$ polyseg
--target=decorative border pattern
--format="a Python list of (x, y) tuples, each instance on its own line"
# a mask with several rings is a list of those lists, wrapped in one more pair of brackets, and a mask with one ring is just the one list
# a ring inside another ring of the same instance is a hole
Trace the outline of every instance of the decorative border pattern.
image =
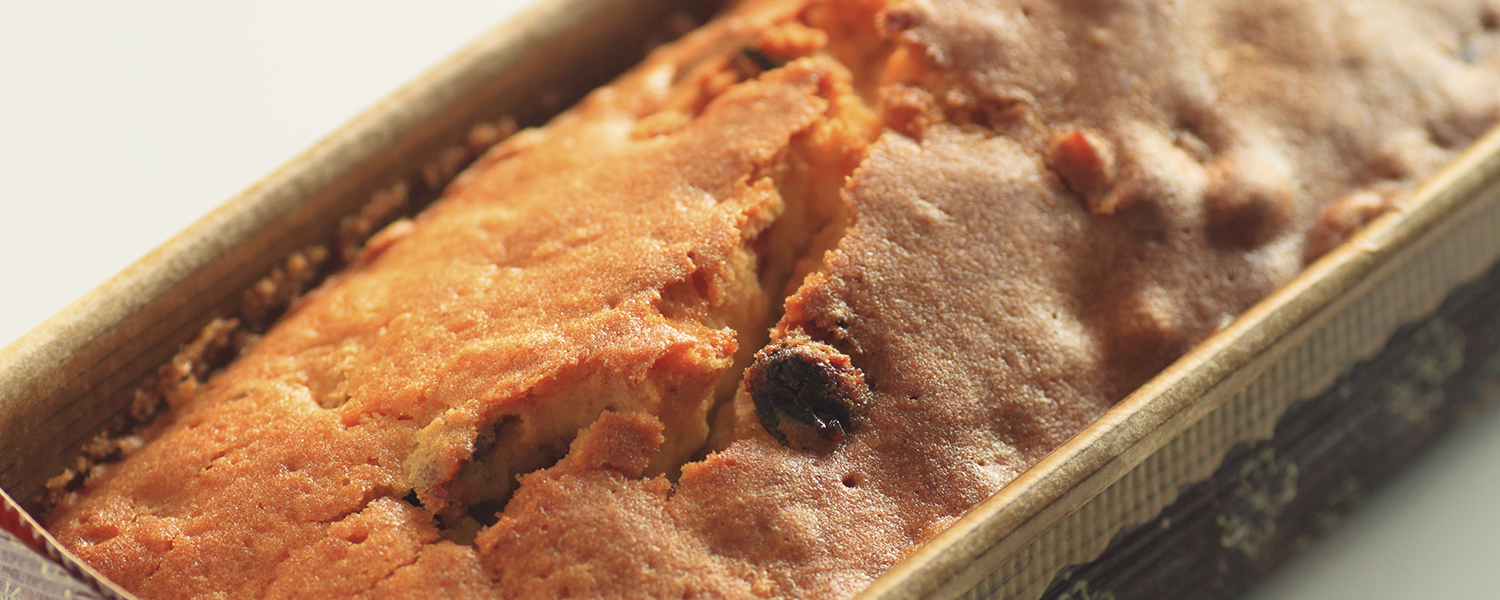
[(0, 598), (49, 600), (89, 599), (132, 600), (132, 596), (107, 583), (93, 570), (60, 550), (59, 545), (6, 494), (0, 489)]
[(1352, 368), (1319, 395), (1291, 406), (1269, 440), (1237, 445), (1210, 479), (1187, 486), (1157, 518), (1121, 531), (1097, 560), (1063, 569), (1041, 597), (1051, 600), (1154, 598), (1228, 598), (1241, 592), (1336, 528), (1368, 496), (1447, 432), (1461, 426), (1500, 399), (1500, 267), (1481, 281), (1460, 287), (1433, 316), (1400, 328), (1381, 354)]

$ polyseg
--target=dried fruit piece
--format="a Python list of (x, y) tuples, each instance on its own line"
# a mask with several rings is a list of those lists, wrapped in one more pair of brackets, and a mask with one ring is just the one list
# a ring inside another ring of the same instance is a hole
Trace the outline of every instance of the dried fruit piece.
[(1113, 202), (1106, 202), (1116, 174), (1116, 163), (1113, 149), (1108, 141), (1092, 131), (1079, 129), (1053, 135), (1049, 142), (1046, 155), (1047, 165), (1070, 190), (1084, 199), (1093, 214), (1113, 214), (1119, 207)]
[(755, 405), (758, 418), (767, 431), (782, 444), (797, 449), (826, 453), (845, 443), (857, 424), (858, 414), (867, 393), (863, 373), (851, 364), (849, 357), (828, 345), (807, 340), (795, 340), (771, 345), (761, 350), (746, 374), (747, 389)]
[(1389, 207), (1385, 199), (1380, 194), (1370, 191), (1361, 191), (1344, 197), (1328, 207), (1309, 233), (1304, 250), (1304, 262), (1309, 264), (1330, 251), (1371, 221), (1385, 212)]

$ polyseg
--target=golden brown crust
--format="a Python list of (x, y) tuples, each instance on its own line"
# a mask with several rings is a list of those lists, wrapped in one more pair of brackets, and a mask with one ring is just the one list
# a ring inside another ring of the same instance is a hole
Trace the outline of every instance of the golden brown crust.
[[(543, 129), (520, 132), (484, 156), (430, 211), (379, 232), (348, 270), (302, 300), (244, 357), (177, 405), (130, 460), (100, 469), (48, 518), (59, 538), (110, 577), (147, 597), (290, 596), (306, 593), (387, 596), (757, 596), (849, 596), (1024, 469), (1409, 188), (1500, 116), (1500, 58), (1491, 3), (1480, 0), (997, 2), (753, 1), (668, 48)], [(745, 387), (721, 410), (723, 391), (767, 341)]]

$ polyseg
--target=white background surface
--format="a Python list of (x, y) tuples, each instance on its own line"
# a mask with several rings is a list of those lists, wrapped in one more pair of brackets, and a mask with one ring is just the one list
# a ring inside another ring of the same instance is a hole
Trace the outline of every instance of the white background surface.
[[(132, 2), (0, 2), (0, 250), (0, 344), (9, 343), (188, 224), (484, 30), (516, 11), (530, 0), (469, 0), (441, 2), (322, 0), (315, 2), (198, 3), (143, 1)], [(1258, 598), (1500, 598), (1500, 413), (1494, 410), (1424, 459), (1419, 467), (1385, 490), (1328, 541), (1259, 591)]]

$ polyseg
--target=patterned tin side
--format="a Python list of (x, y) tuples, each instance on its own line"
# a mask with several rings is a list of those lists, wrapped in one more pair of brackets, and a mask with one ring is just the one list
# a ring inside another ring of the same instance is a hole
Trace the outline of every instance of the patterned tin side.
[(134, 600), (133, 596), (109, 582), (92, 569), (62, 550), (55, 540), (5, 493), (0, 489), (0, 600), (45, 600), (88, 599)]
[(1293, 405), (1278, 424), (1272, 439), (1237, 445), (1210, 479), (1185, 487), (1160, 516), (1118, 533), (1098, 559), (1062, 570), (1041, 597), (1051, 600), (1158, 598), (1226, 598), (1239, 593), (1337, 527), (1364, 499), (1445, 434), (1500, 400), (1500, 268), (1496, 268), (1481, 281), (1463, 286), (1449, 297), (1435, 315), (1400, 328), (1379, 355), (1354, 367), (1319, 395)]

